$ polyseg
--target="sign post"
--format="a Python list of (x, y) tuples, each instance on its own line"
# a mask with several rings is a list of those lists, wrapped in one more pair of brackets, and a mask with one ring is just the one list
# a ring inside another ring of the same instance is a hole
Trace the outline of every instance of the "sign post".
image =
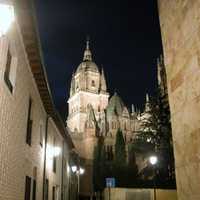
[(110, 188), (114, 188), (115, 186), (115, 178), (106, 178), (106, 187), (108, 187), (109, 196), (109, 200), (111, 200), (110, 189)]

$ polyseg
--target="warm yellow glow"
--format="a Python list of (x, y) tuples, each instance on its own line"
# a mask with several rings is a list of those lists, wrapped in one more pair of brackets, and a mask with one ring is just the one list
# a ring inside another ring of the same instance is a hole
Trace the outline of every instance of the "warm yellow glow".
[(11, 25), (14, 20), (14, 10), (13, 6), (4, 4), (0, 4), (0, 36), (5, 35), (6, 33), (9, 29)]

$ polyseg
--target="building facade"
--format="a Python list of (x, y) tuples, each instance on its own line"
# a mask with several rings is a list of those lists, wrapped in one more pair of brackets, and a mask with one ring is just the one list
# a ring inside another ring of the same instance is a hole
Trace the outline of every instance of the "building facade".
[[(83, 60), (75, 72), (72, 76), (70, 92), (70, 96), (68, 102), (69, 108), (69, 112), (67, 120), (67, 125), (70, 131), (72, 139), (79, 154), (85, 161), (86, 173), (84, 179), (88, 180), (87, 184), (82, 183), (82, 192), (85, 196), (92, 192), (92, 167), (93, 151), (97, 141), (98, 136), (104, 136), (104, 143), (107, 153), (114, 155), (114, 149), (117, 130), (120, 129), (123, 131), (124, 138), (127, 144), (131, 140), (139, 129), (139, 125), (138, 114), (132, 105), (132, 111), (130, 112), (128, 108), (117, 93), (110, 97), (107, 87), (106, 80), (103, 68), (100, 70), (93, 60), (91, 51), (89, 47), (89, 41), (87, 41), (86, 48), (84, 52)], [(83, 189), (88, 184), (88, 188)]]
[(200, 13), (200, 2), (197, 0), (186, 0), (182, 1), (174, 0), (158, 0), (159, 13), (163, 47), (164, 49), (164, 57), (166, 68), (169, 100), (171, 112), (172, 130), (174, 147), (175, 159), (176, 175), (178, 195), (178, 199), (183, 200), (195, 200), (200, 199), (200, 162), (199, 158), (200, 148), (199, 150), (200, 142), (200, 114), (199, 116), (200, 108), (200, 59), (200, 42), (199, 33), (200, 27), (199, 23)]
[(174, 147), (176, 175), (178, 195), (178, 199), (183, 200), (190, 199), (194, 200), (200, 198), (200, 162), (199, 158), (200, 150), (200, 133), (199, 135), (200, 127), (200, 114), (199, 116), (200, 108), (200, 101), (199, 97), (200, 93), (200, 64), (199, 60), (200, 54), (200, 40), (199, 36), (200, 24), (200, 2), (197, 0), (173, 1), (175, 0), (158, 0), (160, 22), (166, 69), (167, 73), (167, 80), (169, 100), (171, 112), (172, 130)]
[(28, 1), (4, 1), (3, 8), (1, 3), (0, 5), (1, 9), (7, 9), (14, 12), (14, 19), (8, 31), (4, 34), (0, 34), (0, 200), (43, 200), (52, 199), (57, 200), (66, 199), (70, 199), (69, 189), (70, 187), (70, 176), (69, 164), (70, 152), (73, 148), (73, 144), (63, 124), (54, 108), (51, 97), (40, 51), (40, 47), (36, 32), (37, 32), (34, 22), (33, 10)]

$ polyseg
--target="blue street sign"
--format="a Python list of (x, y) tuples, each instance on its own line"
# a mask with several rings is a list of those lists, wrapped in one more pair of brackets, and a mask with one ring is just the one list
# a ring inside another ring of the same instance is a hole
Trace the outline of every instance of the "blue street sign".
[(115, 187), (115, 178), (106, 178), (106, 187)]

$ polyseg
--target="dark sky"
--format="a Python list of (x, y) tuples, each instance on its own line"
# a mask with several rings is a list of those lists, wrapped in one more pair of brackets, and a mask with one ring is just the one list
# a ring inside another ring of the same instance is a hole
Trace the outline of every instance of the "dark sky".
[(116, 90), (120, 95), (126, 104), (130, 105), (132, 102), (140, 107), (143, 103), (146, 92), (153, 94), (156, 86), (156, 58), (161, 54), (162, 50), (156, 0), (55, 0), (36, 0), (37, 4), (37, 9), (39, 28), (44, 58), (50, 85), (56, 105), (62, 115), (66, 109), (72, 72), (75, 70), (82, 60), (85, 45), (86, 35), (90, 35), (90, 45), (93, 55), (93, 59), (99, 67), (103, 66), (105, 71), (108, 87), (111, 94)]

